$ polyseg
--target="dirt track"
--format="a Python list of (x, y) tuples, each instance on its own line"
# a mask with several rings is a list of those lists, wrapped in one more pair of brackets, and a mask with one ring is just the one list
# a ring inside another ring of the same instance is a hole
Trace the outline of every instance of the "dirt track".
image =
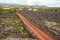
[(57, 40), (55, 38), (45, 32), (44, 32), (40, 29), (36, 27), (38, 26), (29, 20), (23, 15), (19, 13), (16, 14), (23, 20), (23, 21), (26, 26), (27, 24), (27, 26), (35, 35), (39, 40)]

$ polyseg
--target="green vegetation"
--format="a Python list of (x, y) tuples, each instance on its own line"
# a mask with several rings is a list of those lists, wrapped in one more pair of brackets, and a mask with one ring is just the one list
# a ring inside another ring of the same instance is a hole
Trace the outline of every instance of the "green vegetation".
[(15, 13), (16, 11), (16, 9), (15, 8), (11, 8), (9, 11), (9, 13)]
[(7, 7), (9, 8), (1, 7), (0, 8), (0, 14), (5, 14), (10, 13), (14, 13), (18, 10), (20, 9), (17, 8), (11, 8)]
[[(45, 11), (54, 12), (60, 12), (60, 8), (55, 8), (43, 7), (36, 7), (38, 8), (31, 7), (31, 9), (36, 9), (41, 11)], [(21, 9), (25, 10), (28, 10), (30, 8), (28, 7), (25, 7)]]
[[(20, 19), (19, 17), (18, 19), (17, 15), (15, 19), (14, 16), (9, 17), (11, 16), (4, 18), (0, 19), (2, 20), (0, 24), (3, 26), (1, 27), (0, 28), (0, 32), (1, 36), (0, 34), (0, 39), (3, 39), (9, 37), (18, 38), (16, 37), (24, 38), (29, 37), (29, 34), (28, 33), (24, 28)], [(6, 15), (7, 15), (7, 14), (6, 13)], [(2, 37), (2, 35), (3, 35), (3, 36)]]
[(32, 10), (35, 9), (42, 11), (54, 12), (60, 12), (60, 8), (55, 8), (43, 7), (38, 7), (36, 8), (32, 7), (10, 7), (4, 8), (6, 7), (0, 7), (0, 14), (3, 13), (1, 14), (10, 13), (14, 13), (18, 10), (22, 9), (23, 10), (29, 10), (27, 9), (31, 8)]
[(8, 13), (10, 12), (5, 9), (1, 9), (0, 13), (6, 14), (4, 13)]
[(20, 19), (20, 18), (17, 17), (15, 13), (17, 11), (15, 10), (19, 10), (17, 8), (13, 8), (7, 9), (0, 8), (0, 15), (3, 15), (1, 16), (0, 17), (1, 17), (0, 22), (1, 20), (0, 25), (1, 23), (0, 28), (0, 40), (3, 40), (8, 37), (17, 38), (24, 38), (29, 37), (29, 34), (28, 33), (24, 28), (22, 24), (23, 24)]
[(60, 12), (60, 8), (36, 8), (36, 9), (45, 11), (54, 12)]

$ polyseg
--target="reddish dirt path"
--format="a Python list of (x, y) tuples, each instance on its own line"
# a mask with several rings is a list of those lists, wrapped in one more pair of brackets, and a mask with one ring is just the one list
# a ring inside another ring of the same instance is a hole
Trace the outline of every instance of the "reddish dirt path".
[(56, 39), (47, 33), (42, 31), (42, 30), (37, 27), (37, 25), (30, 21), (23, 15), (19, 13), (16, 13), (22, 20), (23, 21), (26, 26), (27, 24), (27, 26), (35, 35), (38, 39), (39, 40), (58, 40)]

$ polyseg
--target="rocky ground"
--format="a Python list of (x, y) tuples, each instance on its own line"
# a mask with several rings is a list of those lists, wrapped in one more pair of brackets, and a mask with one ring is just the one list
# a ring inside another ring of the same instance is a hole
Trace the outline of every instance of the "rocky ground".
[(25, 11), (18, 11), (22, 13), (20, 14), (22, 14), (30, 20), (34, 22), (36, 24), (40, 26), (40, 28), (46, 32), (47, 32), (51, 35), (52, 35), (57, 38), (60, 39), (60, 12), (54, 12), (42, 11), (29, 11), (23, 10)]
[(24, 25), (20, 18), (15, 14), (0, 14), (0, 40), (7, 39), (11, 37), (12, 38), (32, 38), (26, 30), (25, 31)]

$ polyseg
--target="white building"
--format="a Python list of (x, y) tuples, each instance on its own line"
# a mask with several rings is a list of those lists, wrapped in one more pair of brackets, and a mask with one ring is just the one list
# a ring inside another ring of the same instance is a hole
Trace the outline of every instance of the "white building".
[(37, 11), (37, 9), (33, 9), (33, 11)]
[(22, 8), (19, 9), (22, 10)]
[(32, 8), (27, 9), (30, 10), (32, 10)]

